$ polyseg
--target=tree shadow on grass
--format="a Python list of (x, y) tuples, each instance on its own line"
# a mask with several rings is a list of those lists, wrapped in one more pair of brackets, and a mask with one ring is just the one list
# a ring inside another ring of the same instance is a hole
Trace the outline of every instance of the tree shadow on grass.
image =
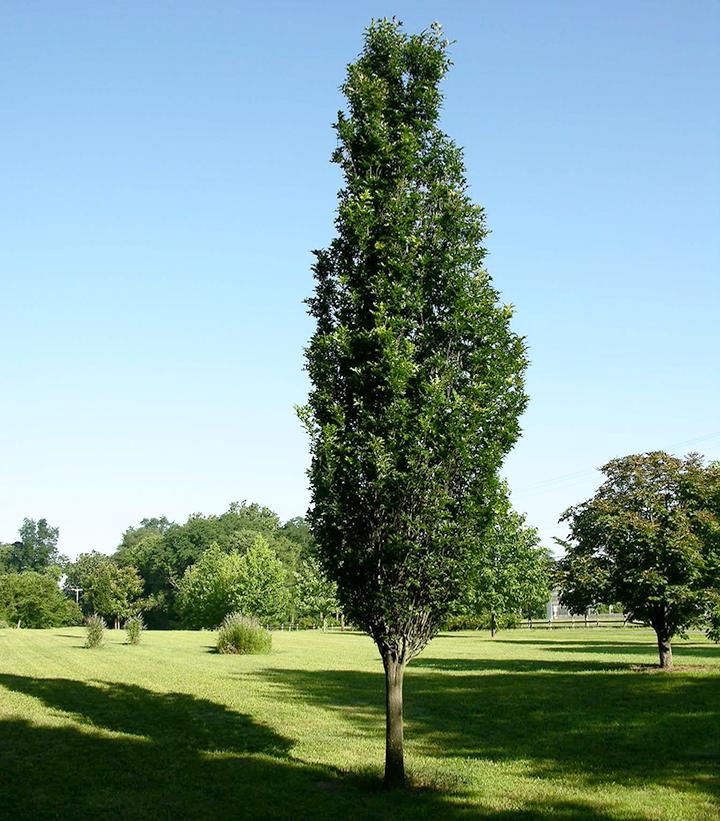
[[(483, 818), (500, 821), (560, 818), (609, 821), (616, 816), (610, 806), (553, 800), (510, 811), (486, 811), (459, 788), (386, 793), (378, 788), (378, 771), (343, 774), (332, 768), (292, 758), (292, 740), (256, 720), (208, 700), (181, 693), (159, 693), (134, 685), (1, 675), (0, 686), (36, 699), (42, 706), (40, 724), (19, 718), (0, 721), (0, 817), (11, 819), (204, 819), (229, 817), (295, 819), (356, 819)], [(599, 743), (597, 691), (577, 684), (573, 676), (448, 676), (412, 671), (408, 675), (408, 722), (414, 750), (434, 756), (482, 755), (497, 758), (532, 757), (539, 775), (569, 770), (571, 766), (595, 766), (596, 777), (605, 778), (625, 764), (635, 749), (622, 751), (621, 762), (608, 768), (608, 753), (591, 750), (581, 765), (571, 759), (579, 750), (577, 733), (585, 733), (589, 743)], [(381, 737), (383, 725), (382, 675), (352, 671), (317, 673), (273, 669), (264, 674), (284, 698), (315, 702), (319, 706), (342, 711), (364, 731)], [(682, 717), (704, 714), (705, 738), (717, 728), (708, 718), (707, 694), (697, 689), (680, 692), (673, 708), (684, 707), (666, 728), (671, 733)], [(572, 686), (582, 694), (564, 706), (566, 720), (548, 726), (546, 711)], [(680, 750), (679, 767), (694, 767), (700, 778), (712, 764), (686, 748)], [(642, 693), (637, 691), (626, 706), (628, 714), (637, 710)], [(657, 778), (669, 776), (668, 762), (661, 757)], [(565, 742), (565, 750), (547, 752), (542, 745)], [(697, 728), (691, 720), (682, 737), (694, 734)], [(644, 694), (652, 696), (655, 676)], [(645, 741), (657, 741), (657, 728)], [(517, 686), (508, 687), (508, 679), (517, 679)]]
[[(635, 654), (648, 653), (652, 654), (658, 650), (654, 636), (647, 636), (647, 641), (608, 641), (604, 637), (599, 640), (588, 638), (576, 640), (512, 639), (495, 637), (491, 643), (515, 646), (526, 645), (551, 650), (565, 648), (569, 651), (578, 652), (627, 653)], [(720, 656), (720, 645), (681, 639), (676, 637), (673, 643), (673, 650), (681, 653), (694, 653), (712, 656)], [(447, 637), (441, 635), (440, 639)]]
[[(640, 676), (633, 673), (590, 672), (578, 677), (561, 665), (562, 672), (521, 672), (509, 662), (507, 672), (497, 672), (500, 663), (494, 661), (495, 672), (436, 674), (413, 662), (405, 679), (406, 739), (411, 763), (412, 753), (441, 758), (469, 757), (504, 762), (529, 762), (529, 774), (539, 778), (568, 778), (593, 787), (616, 783), (637, 787), (656, 785), (699, 794), (710, 800), (720, 797), (720, 676)], [(263, 671), (282, 697), (314, 702), (341, 713), (361, 733), (377, 737), (384, 729), (384, 687), (382, 673), (347, 671), (308, 672), (276, 669)]]
[(307, 764), (290, 756), (292, 741), (257, 721), (207, 700), (180, 693), (157, 693), (135, 685), (0, 675), (0, 694), (3, 687), (39, 700), (45, 708), (41, 720), (58, 723), (41, 725), (19, 718), (0, 721), (0, 818), (167, 819), (240, 817), (245, 818), (356, 818), (393, 817), (460, 817), (443, 794), (431, 790), (385, 795), (377, 789), (377, 780), (364, 776), (348, 779), (333, 768)]
[[(580, 802), (550, 801), (530, 804), (522, 810), (492, 811), (463, 800), (463, 795), (447, 796), (430, 790), (385, 792), (358, 779), (340, 781), (328, 769), (283, 758), (261, 757), (192, 757), (181, 751), (161, 748), (126, 737), (115, 738), (83, 732), (72, 726), (38, 726), (24, 720), (0, 721), (0, 793), (2, 797), (0, 817), (20, 821), (55, 818), (100, 821), (129, 820), (176, 821), (180, 819), (281, 819), (288, 821), (343, 818), (348, 821), (438, 819), (456, 821), (482, 818), (488, 821), (531, 821), (538, 819), (582, 819), (586, 821), (612, 821), (617, 817), (611, 808)], [(625, 821), (645, 821), (644, 817), (624, 815)]]
[(72, 714), (76, 722), (86, 727), (139, 736), (161, 746), (211, 752), (219, 750), (234, 753), (263, 753), (271, 755), (287, 755), (292, 742), (278, 735), (270, 728), (214, 702), (182, 693), (159, 693), (131, 684), (96, 681), (91, 683), (67, 679), (42, 679), (0, 674), (0, 686), (39, 699), (55, 711)]
[(631, 669), (633, 663), (625, 661), (575, 660), (556, 659), (551, 657), (539, 660), (532, 659), (444, 658), (428, 656), (418, 658), (412, 662), (412, 670), (424, 669), (447, 672), (504, 673), (521, 673), (545, 671), (556, 672), (595, 672), (626, 671)]

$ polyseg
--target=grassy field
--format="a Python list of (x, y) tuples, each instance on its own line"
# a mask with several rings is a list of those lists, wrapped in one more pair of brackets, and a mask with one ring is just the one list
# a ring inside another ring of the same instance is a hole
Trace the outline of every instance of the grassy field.
[(82, 628), (44, 631), (0, 630), (0, 817), (9, 819), (76, 818), (333, 818), (646, 819), (718, 819), (720, 815), (720, 648), (695, 635), (676, 644), (675, 661), (685, 669), (669, 674), (653, 674), (647, 666), (656, 663), (651, 635), (647, 631), (614, 629), (507, 631), (494, 638), (472, 633), (442, 635), (410, 666), (406, 679), (406, 757), (415, 790), (386, 794), (378, 786), (384, 749), (383, 677), (381, 664), (369, 639), (355, 634), (275, 633), (272, 655), (255, 657), (222, 656), (212, 652), (213, 634), (197, 632), (146, 633), (140, 647), (125, 646), (123, 633), (110, 633), (105, 648), (84, 650)]

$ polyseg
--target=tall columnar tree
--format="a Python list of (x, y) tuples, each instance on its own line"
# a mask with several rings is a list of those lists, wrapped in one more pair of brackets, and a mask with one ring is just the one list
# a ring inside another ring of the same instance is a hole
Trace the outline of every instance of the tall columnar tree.
[(326, 250), (315, 251), (315, 294), (308, 302), (317, 327), (305, 355), (312, 388), (303, 417), (310, 434), (312, 505), (309, 517), (326, 573), (336, 582), (344, 614), (373, 637), (384, 663), (386, 688), (386, 786), (404, 785), (402, 694), (404, 667), (431, 639), (455, 597), (478, 521), (488, 519), (497, 489), (499, 465), (519, 435), (518, 418), (526, 403), (522, 378), (526, 363), (523, 341), (510, 330), (511, 307), (501, 305), (483, 265), (484, 213), (468, 196), (461, 150), (437, 127), (442, 97), (438, 86), (449, 68), (448, 45), (437, 23), (419, 35), (407, 36), (398, 22), (385, 20), (369, 25), (360, 59), (349, 66), (343, 87), (349, 112), (339, 113), (336, 126), (338, 146), (332, 157), (345, 174), (336, 218), (337, 236)]
[(620, 602), (630, 616), (651, 626), (656, 632), (660, 667), (672, 668), (672, 637), (694, 624), (710, 624), (708, 632), (714, 636), (720, 610), (720, 465), (705, 467), (700, 457), (692, 455), (683, 460), (660, 451), (612, 460), (602, 468), (606, 480), (591, 499), (566, 511), (562, 518), (569, 523), (570, 539), (564, 543), (567, 552), (560, 569), (561, 601), (574, 612), (584, 612), (590, 605), (600, 602)]

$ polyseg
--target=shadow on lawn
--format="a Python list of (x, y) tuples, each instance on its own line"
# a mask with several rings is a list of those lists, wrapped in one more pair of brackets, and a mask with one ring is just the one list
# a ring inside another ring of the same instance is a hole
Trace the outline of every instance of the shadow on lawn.
[[(572, 652), (592, 652), (612, 654), (653, 654), (657, 652), (656, 642), (654, 636), (648, 636), (647, 641), (643, 642), (631, 641), (614, 641), (587, 639), (577, 640), (515, 639), (493, 638), (491, 643), (513, 645), (541, 646), (545, 650), (554, 650)], [(703, 642), (689, 641), (677, 638), (673, 642), (673, 652), (681, 654), (692, 654), (696, 653), (705, 656), (720, 656), (720, 646)], [(435, 639), (436, 642), (447, 637), (443, 635)]]
[[(391, 819), (397, 821), (416, 819), (485, 819), (489, 821), (532, 821), (536, 819), (582, 819), (586, 821), (614, 821), (617, 817), (613, 808), (578, 802), (556, 802), (528, 803), (522, 811), (484, 811), (475, 805), (450, 802), (443, 794), (427, 790), (386, 793), (360, 779), (327, 781), (334, 776), (328, 770), (286, 759), (259, 757), (208, 759), (188, 756), (172, 748), (160, 749), (125, 738), (108, 738), (86, 734), (72, 727), (41, 727), (22, 720), (0, 722), (0, 752), (2, 756), (0, 817), (19, 821), (52, 818), (104, 821), (112, 819), (155, 820), (243, 818), (252, 819), (348, 819)], [(646, 821), (644, 816), (623, 815), (624, 821)]]
[[(0, 818), (180, 819), (237, 817), (300, 819), (329, 818), (457, 819), (482, 818), (501, 821), (560, 818), (608, 821), (616, 817), (611, 807), (565, 802), (528, 803), (522, 811), (484, 812), (481, 806), (465, 803), (461, 787), (384, 794), (378, 787), (377, 772), (346, 774), (327, 767), (293, 759), (292, 740), (271, 728), (215, 702), (180, 693), (158, 693), (135, 685), (0, 675), (0, 686), (39, 700), (47, 709), (42, 720), (61, 723), (40, 725), (21, 719), (0, 721)], [(656, 784), (711, 794), (716, 791), (715, 757), (720, 733), (718, 714), (718, 678), (642, 677), (593, 674), (579, 678), (568, 673), (474, 674), (437, 675), (414, 664), (406, 678), (409, 763), (413, 752), (448, 758), (466, 756), (529, 761), (538, 778), (577, 774), (580, 779)], [(280, 697), (338, 711), (363, 732), (382, 739), (384, 718), (382, 674), (353, 671), (313, 672), (276, 669), (250, 674), (268, 680)]]
[[(655, 784), (681, 791), (696, 792), (711, 798), (720, 796), (720, 676), (685, 677), (681, 674), (649, 676), (592, 672), (578, 678), (562, 660), (556, 667), (560, 672), (536, 672), (513, 661), (486, 663), (496, 672), (477, 675), (470, 672), (442, 675), (424, 671), (442, 664), (457, 665), (457, 660), (427, 659), (423, 665), (422, 657), (411, 664), (405, 679), (406, 740), (411, 761), (412, 752), (435, 757), (465, 757), (530, 762), (530, 775), (541, 778), (574, 778), (593, 786), (614, 782), (643, 788)], [(383, 674), (352, 671), (306, 672), (274, 669), (264, 672), (282, 697), (314, 702), (340, 712), (362, 732), (375, 737), (384, 729)], [(468, 660), (468, 670), (482, 669), (482, 662)], [(496, 671), (504, 666), (512, 673), (523, 670), (522, 676)]]
[[(40, 725), (24, 719), (0, 720), (0, 817), (14, 820), (43, 818), (86, 819), (202, 819), (232, 817), (280, 819), (441, 818), (456, 819), (477, 817), (477, 808), (451, 802), (462, 795), (426, 789), (385, 794), (379, 787), (378, 772), (346, 774), (329, 767), (307, 764), (290, 756), (292, 741), (270, 728), (214, 702), (179, 693), (158, 693), (133, 685), (0, 675), (0, 694), (4, 688), (38, 699), (60, 723)], [(539, 816), (495, 813), (485, 816), (498, 821)], [(591, 809), (585, 817), (594, 821), (610, 818)]]

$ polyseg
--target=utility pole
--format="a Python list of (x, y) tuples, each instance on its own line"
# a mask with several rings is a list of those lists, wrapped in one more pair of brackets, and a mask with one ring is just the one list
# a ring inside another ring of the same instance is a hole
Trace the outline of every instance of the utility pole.
[(82, 588), (78, 587), (70, 587), (69, 589), (73, 591), (75, 594), (76, 599), (76, 603), (79, 604), (79, 595), (83, 590)]

